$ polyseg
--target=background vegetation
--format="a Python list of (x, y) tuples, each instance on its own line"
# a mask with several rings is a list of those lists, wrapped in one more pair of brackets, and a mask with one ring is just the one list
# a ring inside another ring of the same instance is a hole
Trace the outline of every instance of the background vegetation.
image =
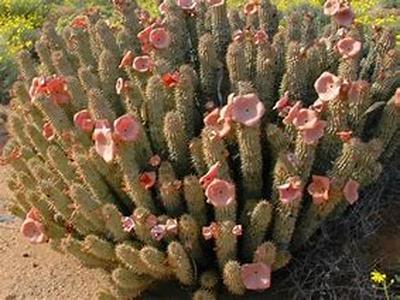
[[(59, 19), (60, 28), (69, 22), (71, 16), (88, 7), (97, 6), (106, 14), (110, 15), (112, 12), (111, 5), (109, 0), (57, 0), (53, 1), (49, 0), (0, 0), (0, 103), (6, 103), (8, 100), (8, 90), (12, 83), (16, 79), (17, 73), (13, 60), (17, 52), (24, 48), (28, 49), (32, 49), (38, 34), (39, 29), (47, 18), (54, 18)], [(398, 41), (400, 45), (400, 7), (399, 0), (353, 0), (352, 3), (357, 12), (359, 22), (366, 24), (385, 25), (395, 26), (398, 33)], [(306, 4), (314, 6), (320, 6), (325, 0), (274, 0), (278, 6), (280, 10), (285, 11), (299, 5)], [(157, 13), (156, 1), (140, 0), (142, 6), (145, 7), (153, 13)], [(244, 0), (228, 0), (228, 3), (233, 6), (239, 6), (245, 2)], [(384, 11), (380, 8), (386, 8)]]

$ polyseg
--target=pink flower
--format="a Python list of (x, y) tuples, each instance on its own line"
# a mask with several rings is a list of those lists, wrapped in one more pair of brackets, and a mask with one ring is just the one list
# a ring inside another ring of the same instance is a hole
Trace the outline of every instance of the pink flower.
[(128, 68), (131, 67), (134, 59), (134, 55), (133, 55), (132, 51), (128, 51), (123, 57), (120, 63), (119, 68), (128, 67)]
[(202, 234), (205, 239), (205, 240), (209, 240), (213, 238), (215, 239), (218, 237), (219, 227), (217, 223), (213, 222), (208, 226), (204, 226), (202, 229)]
[(127, 1), (125, 0), (112, 0), (113, 5), (119, 10), (122, 11), (126, 8), (127, 4)]
[[(150, 35), (151, 31), (152, 33), (153, 27), (151, 26), (147, 26), (147, 27), (143, 29), (143, 30), (139, 32), (137, 36), (141, 43), (143, 44), (147, 44), (149, 43)], [(133, 63), (133, 58), (132, 61)]]
[(259, 6), (257, 2), (255, 1), (250, 1), (245, 4), (243, 9), (246, 16), (250, 15), (254, 15), (257, 14)]
[(355, 15), (353, 11), (350, 7), (346, 6), (339, 9), (339, 10), (333, 17), (336, 22), (339, 26), (350, 26), (353, 22), (355, 18)]
[(133, 69), (140, 73), (144, 73), (149, 72), (151, 71), (153, 66), (152, 60), (149, 55), (145, 55), (134, 58), (132, 65)]
[(176, 235), (178, 232), (178, 223), (176, 219), (168, 219), (165, 224), (165, 228), (168, 233), (174, 235)]
[(302, 191), (301, 182), (300, 178), (296, 176), (289, 179), (287, 183), (284, 184), (277, 187), (279, 193), (280, 201), (284, 203), (285, 204), (289, 204), (295, 201), (300, 199), (302, 196)]
[(160, 224), (155, 226), (151, 229), (151, 234), (154, 239), (158, 241), (160, 241), (164, 238), (167, 233), (165, 226)]
[(279, 114), (279, 116), (286, 116), (289, 111), (291, 107), (290, 104), (289, 94), (288, 92), (284, 92), (286, 93), (278, 100), (273, 108), (273, 110), (278, 110)]
[(144, 172), (139, 178), (140, 185), (144, 188), (148, 190), (152, 188), (155, 185), (156, 181), (156, 173), (154, 172)]
[(332, 16), (338, 13), (338, 12), (340, 8), (340, 1), (338, 0), (327, 0), (324, 5), (324, 14), (328, 16)]
[(177, 0), (177, 5), (183, 9), (186, 10), (194, 10), (196, 8), (197, 4), (197, 0)]
[(301, 134), (305, 143), (308, 144), (314, 144), (316, 143), (324, 136), (325, 130), (327, 123), (326, 121), (322, 121), (317, 118), (310, 122), (305, 128), (301, 130)]
[(126, 142), (133, 142), (138, 140), (140, 136), (140, 124), (138, 120), (134, 117), (128, 114), (125, 114), (119, 118), (114, 121), (114, 136), (119, 140)]
[(127, 232), (132, 232), (135, 228), (135, 224), (134, 220), (130, 217), (123, 217), (122, 220), (122, 226), (124, 231)]
[(329, 197), (330, 183), (330, 179), (327, 177), (323, 176), (319, 176), (313, 175), (312, 178), (313, 182), (309, 185), (307, 190), (312, 197), (313, 198), (313, 202), (318, 205), (328, 201)]
[(124, 79), (120, 77), (120, 78), (117, 79), (116, 85), (115, 87), (117, 95), (121, 95), (125, 93), (129, 88), (129, 82), (124, 80)]
[(238, 29), (239, 30), (235, 30), (232, 35), (232, 40), (236, 42), (239, 42), (243, 40), (245, 35), (244, 36), (244, 32), (242, 30)]
[(246, 288), (246, 289), (250, 290), (261, 291), (270, 288), (271, 284), (271, 267), (261, 262), (259, 263), (244, 264), (241, 268), (241, 277), (242, 281)]
[(240, 225), (235, 225), (232, 230), (232, 234), (236, 236), (242, 236), (243, 232), (243, 230), (242, 225), (238, 224)]
[(49, 96), (54, 103), (58, 105), (62, 105), (67, 103), (71, 100), (71, 96), (68, 92), (67, 83), (63, 76), (54, 76), (49, 77), (37, 77), (32, 80), (32, 84), (30, 88), (29, 93), (32, 99), (39, 95), (45, 95)]
[(55, 131), (53, 126), (51, 122), (47, 122), (43, 125), (42, 132), (43, 135), (47, 141), (51, 141), (54, 140), (55, 136)]
[(34, 244), (38, 244), (47, 242), (48, 239), (45, 233), (45, 229), (44, 225), (40, 222), (40, 216), (39, 211), (35, 208), (31, 208), (31, 209), (27, 214), (24, 221), (21, 226), (20, 231), (25, 238), (31, 243)]
[(309, 109), (300, 109), (298, 113), (292, 122), (295, 127), (300, 130), (307, 128), (309, 128), (311, 123), (315, 121), (315, 119), (318, 119), (317, 113), (313, 110)]
[(324, 101), (328, 101), (333, 100), (336, 98), (340, 95), (341, 87), (341, 83), (342, 83), (340, 78), (328, 72), (324, 72), (317, 80), (314, 85), (315, 89), (318, 94), (320, 99)]
[(164, 0), (158, 7), (159, 11), (161, 15), (165, 15), (167, 12), (167, 4)]
[(311, 106), (310, 108), (316, 112), (320, 114), (326, 111), (328, 107), (328, 106), (327, 102), (320, 99), (317, 99)]
[(38, 209), (34, 207), (32, 207), (26, 215), (26, 218), (30, 218), (36, 221), (40, 222), (41, 216), (40, 218), (40, 213)]
[(95, 149), (98, 154), (108, 163), (112, 162), (114, 158), (115, 154), (115, 144), (113, 138), (112, 130), (110, 125), (107, 120), (101, 120), (97, 121), (96, 120), (95, 129), (92, 137), (95, 142)]
[(261, 29), (254, 34), (253, 40), (255, 44), (256, 45), (260, 45), (266, 43), (268, 40), (268, 35), (265, 30)]
[(339, 54), (341, 54), (344, 59), (352, 58), (356, 56), (360, 53), (362, 46), (361, 42), (354, 39), (350, 37), (345, 37), (338, 42), (336, 46), (337, 50), (338, 50)]
[(75, 126), (79, 128), (83, 131), (89, 133), (93, 131), (95, 125), (93, 120), (89, 111), (85, 109), (79, 112), (74, 115), (74, 122)]
[(357, 181), (350, 179), (346, 184), (343, 190), (343, 195), (344, 193), (345, 198), (351, 205), (355, 203), (359, 198), (359, 189), (360, 185)]
[(76, 16), (71, 23), (71, 27), (75, 29), (87, 29), (88, 25), (88, 18), (85, 16)]
[(261, 102), (256, 94), (251, 93), (246, 95), (234, 97), (232, 107), (232, 119), (236, 122), (240, 123), (246, 126), (251, 127), (256, 126), (261, 120), (265, 113), (265, 108), (263, 103)]
[(166, 29), (161, 27), (162, 28), (156, 28), (151, 31), (149, 36), (149, 40), (153, 47), (157, 49), (165, 49), (169, 47), (171, 41), (170, 40), (170, 36), (167, 30)]
[(156, 167), (160, 166), (161, 162), (161, 157), (159, 155), (155, 155), (151, 157), (148, 162), (150, 166), (155, 167)]
[(229, 205), (235, 201), (236, 197), (235, 187), (232, 183), (222, 180), (218, 179), (214, 179), (208, 186), (205, 192), (207, 199), (207, 203), (209, 203), (216, 207), (225, 207)]
[(338, 132), (336, 135), (340, 138), (342, 142), (347, 143), (352, 139), (353, 132), (351, 131), (340, 131), (342, 132)]
[(206, 0), (207, 4), (211, 6), (212, 7), (214, 7), (224, 5), (225, 1), (226, 0)]
[(221, 139), (228, 135), (231, 129), (231, 122), (229, 118), (225, 118), (221, 117), (221, 111), (218, 107), (211, 112), (204, 118), (204, 124), (208, 127), (213, 129)]
[(300, 101), (297, 101), (289, 110), (287, 116), (283, 119), (283, 123), (287, 125), (291, 124), (293, 121), (297, 116), (300, 111), (302, 104)]
[(180, 74), (179, 71), (176, 71), (172, 73), (166, 73), (162, 76), (162, 80), (164, 84), (167, 88), (172, 88), (176, 86), (179, 82), (180, 78)]
[(205, 190), (207, 188), (212, 181), (218, 177), (218, 173), (222, 164), (219, 162), (218, 162), (214, 164), (205, 175), (200, 178), (199, 182)]
[(397, 89), (394, 96), (394, 103), (396, 107), (400, 107), (400, 88), (397, 88)]

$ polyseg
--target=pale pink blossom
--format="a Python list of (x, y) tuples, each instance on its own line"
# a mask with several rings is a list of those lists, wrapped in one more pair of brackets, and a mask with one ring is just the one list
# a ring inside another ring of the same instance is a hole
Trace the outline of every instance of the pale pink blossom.
[(149, 41), (154, 48), (159, 49), (165, 49), (169, 47), (171, 41), (170, 39), (170, 35), (166, 29), (162, 27), (158, 28), (152, 29), (149, 35)]
[(279, 194), (280, 201), (285, 204), (290, 204), (295, 201), (300, 200), (302, 196), (302, 186), (300, 178), (296, 176), (296, 177), (289, 178), (289, 179), (286, 183), (281, 185), (277, 187)]
[(236, 42), (238, 42), (243, 41), (244, 37), (245, 36), (243, 31), (239, 29), (238, 29), (234, 31), (232, 35), (232, 40)]
[(165, 15), (167, 12), (167, 7), (168, 9), (166, 1), (163, 1), (158, 7), (159, 11), (161, 15)]
[(43, 125), (42, 132), (42, 133), (44, 137), (47, 141), (53, 141), (56, 135), (55, 130), (51, 122), (47, 122)]
[(307, 189), (309, 193), (312, 197), (313, 198), (313, 202), (318, 205), (323, 203), (329, 200), (330, 183), (330, 179), (327, 177), (323, 176), (319, 176), (313, 175), (312, 178), (312, 182), (308, 187)]
[(158, 241), (160, 241), (166, 236), (167, 232), (165, 226), (166, 225), (158, 224), (160, 225), (155, 225), (151, 230), (151, 234), (154, 239)]
[(114, 121), (114, 137), (119, 140), (126, 142), (133, 142), (138, 140), (140, 136), (140, 130), (141, 128), (140, 123), (134, 116), (127, 114), (125, 114)]
[(292, 124), (293, 120), (297, 117), (298, 113), (299, 113), (302, 106), (302, 103), (299, 101), (297, 101), (289, 110), (286, 117), (283, 119), (283, 123), (287, 125)]
[(130, 87), (129, 82), (120, 77), (120, 78), (117, 79), (115, 87), (117, 95), (121, 95), (128, 91)]
[(359, 198), (359, 189), (360, 185), (357, 181), (350, 179), (346, 184), (343, 190), (343, 195), (344, 193), (345, 198), (350, 204), (354, 204)]
[(165, 226), (167, 233), (174, 235), (176, 235), (178, 232), (178, 223), (176, 219), (168, 219), (165, 224)]
[(345, 59), (351, 58), (355, 57), (360, 53), (362, 46), (361, 42), (354, 39), (350, 37), (346, 37), (342, 39), (337, 43), (336, 48), (341, 56)]
[(119, 68), (128, 67), (128, 68), (131, 67), (133, 62), (134, 56), (132, 52), (133, 51), (130, 51), (126, 52), (122, 59), (120, 63)]
[(338, 0), (327, 0), (324, 5), (324, 14), (328, 16), (332, 16), (338, 13), (338, 12), (340, 8), (340, 1)]
[(310, 109), (311, 109), (320, 114), (324, 112), (328, 109), (328, 104), (327, 102), (320, 99), (318, 99), (311, 105)]
[(74, 125), (83, 131), (89, 133), (93, 131), (95, 124), (95, 123), (92, 118), (90, 112), (86, 109), (79, 112), (74, 115)]
[(300, 130), (310, 127), (310, 124), (316, 119), (318, 119), (318, 117), (317, 113), (313, 110), (309, 109), (303, 109), (305, 108), (301, 109), (300, 109), (298, 113), (292, 122), (295, 127)]
[(345, 143), (349, 143), (353, 136), (353, 132), (351, 131), (341, 131), (336, 134), (340, 139), (341, 141)]
[(221, 138), (223, 138), (228, 135), (231, 130), (231, 120), (228, 118), (222, 118), (221, 115), (221, 111), (218, 107), (211, 112), (204, 118), (204, 122), (205, 126), (212, 129)]
[(232, 120), (236, 122), (240, 123), (248, 127), (253, 127), (259, 124), (261, 120), (265, 113), (265, 109), (264, 105), (260, 100), (256, 94), (250, 93), (251, 94), (241, 95), (234, 97), (232, 105)]
[(400, 88), (397, 88), (397, 89), (394, 96), (394, 103), (396, 107), (400, 107)]
[(340, 78), (328, 72), (324, 72), (316, 81), (314, 86), (316, 91), (319, 96), (320, 99), (324, 101), (328, 101), (336, 99), (340, 94), (342, 82)]
[(216, 239), (218, 236), (219, 231), (219, 227), (217, 223), (213, 222), (208, 226), (204, 226), (202, 229), (202, 234), (205, 240)]
[(283, 96), (276, 102), (273, 108), (273, 110), (277, 110), (279, 112), (279, 116), (281, 116), (282, 117), (287, 115), (291, 107), (290, 102), (289, 96), (289, 92), (285, 92)]
[(318, 142), (324, 135), (326, 126), (327, 126), (327, 122), (325, 121), (320, 120), (317, 118), (313, 120), (313, 122), (308, 123), (307, 127), (306, 127), (300, 131), (301, 134), (303, 138), (303, 141), (307, 144), (314, 144)]
[(185, 10), (194, 10), (196, 7), (198, 3), (198, 1), (196, 0), (176, 0), (178, 6)]
[(272, 273), (271, 267), (263, 263), (259, 262), (259, 263), (244, 264), (241, 268), (241, 278), (244, 285), (248, 290), (261, 291), (268, 289), (271, 285), (271, 271)]
[(205, 175), (200, 178), (199, 182), (205, 190), (207, 188), (212, 181), (218, 177), (218, 174), (220, 169), (222, 165), (221, 162), (218, 162), (211, 166), (209, 170)]
[[(152, 33), (153, 27), (151, 26), (147, 26), (141, 31), (137, 34), (138, 39), (139, 39), (142, 44), (147, 44), (149, 43), (150, 35), (151, 31)], [(131, 65), (133, 62), (133, 54), (132, 56), (132, 60)]]
[(255, 45), (259, 45), (264, 44), (268, 41), (268, 35), (265, 30), (261, 29), (254, 34), (253, 40), (255, 44)]
[(161, 158), (158, 154), (154, 155), (150, 158), (148, 162), (150, 166), (155, 167), (156, 167), (160, 166), (161, 162)]
[(235, 225), (232, 230), (232, 234), (236, 236), (242, 236), (243, 232), (243, 228), (242, 225), (238, 224), (240, 225)]
[(108, 163), (112, 162), (114, 158), (116, 149), (113, 137), (111, 126), (107, 120), (100, 120), (95, 122), (95, 128), (92, 136), (95, 143), (95, 149), (98, 154)]
[(153, 63), (151, 58), (147, 55), (142, 55), (144, 56), (139, 56), (135, 57), (133, 61), (132, 66), (134, 70), (140, 73), (144, 73), (149, 72), (151, 71), (153, 67)]
[(206, 0), (207, 4), (211, 6), (211, 7), (215, 7), (219, 6), (224, 5), (225, 1), (226, 0)]
[(250, 1), (245, 4), (243, 9), (244, 13), (246, 16), (250, 15), (254, 15), (258, 13), (259, 5), (256, 1)]
[(208, 186), (205, 192), (207, 199), (207, 203), (209, 203), (216, 207), (225, 207), (229, 205), (235, 201), (236, 195), (235, 186), (231, 183), (227, 181), (218, 179), (214, 179)]
[(48, 238), (46, 235), (44, 226), (40, 221), (40, 216), (38, 211), (36, 208), (32, 208), (27, 214), (24, 221), (21, 226), (20, 231), (24, 237), (25, 238), (31, 243), (34, 244), (38, 244), (47, 242)]
[(140, 175), (139, 180), (140, 185), (144, 188), (148, 190), (152, 188), (155, 185), (156, 181), (156, 173), (154, 172), (144, 172), (144, 173)]
[(123, 217), (121, 221), (122, 221), (122, 226), (124, 231), (127, 232), (132, 232), (135, 228), (135, 224), (134, 220), (130, 217)]
[(355, 15), (353, 11), (350, 7), (346, 6), (342, 7), (339, 10), (333, 17), (336, 22), (339, 26), (350, 26), (353, 22), (355, 18)]

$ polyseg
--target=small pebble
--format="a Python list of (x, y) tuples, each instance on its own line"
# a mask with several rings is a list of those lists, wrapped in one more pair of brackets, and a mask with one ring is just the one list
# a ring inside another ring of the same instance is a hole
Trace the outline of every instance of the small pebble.
[(26, 258), (30, 256), (30, 254), (26, 252), (25, 252), (22, 254), (23, 255), (21, 256)]

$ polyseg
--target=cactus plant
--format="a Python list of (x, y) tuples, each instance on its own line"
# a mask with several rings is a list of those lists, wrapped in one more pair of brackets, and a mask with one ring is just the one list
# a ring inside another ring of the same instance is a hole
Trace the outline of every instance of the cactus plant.
[(104, 269), (108, 285), (98, 293), (99, 299), (126, 299), (136, 297), (162, 280), (178, 280), (182, 285), (197, 289), (193, 299), (215, 299), (220, 283), (232, 294), (242, 295), (248, 290), (267, 290), (271, 285), (272, 272), (286, 266), (299, 248), (304, 247), (323, 222), (359, 201), (359, 191), (378, 179), (384, 164), (399, 145), (400, 105), (398, 50), (392, 33), (384, 28), (374, 28), (371, 38), (365, 34), (367, 30), (353, 23), (354, 15), (347, 1), (328, 0), (324, 7), (325, 16), (312, 12), (295, 12), (284, 20), (269, 0), (249, 1), (242, 11), (228, 11), (225, 0), (189, 1), (166, 0), (159, 6), (163, 17), (154, 20), (132, 0), (113, 0), (114, 6), (121, 17), (120, 27), (110, 28), (95, 9), (77, 18), (60, 35), (47, 23), (35, 48), (40, 60), (37, 64), (25, 51), (18, 57), (22, 80), (15, 83), (8, 125), (12, 137), (3, 150), (2, 162), (14, 167), (8, 185), (15, 195), (10, 204), (10, 211), (24, 219), (20, 232), (32, 243), (48, 242), (55, 248), (73, 256), (88, 267)]

